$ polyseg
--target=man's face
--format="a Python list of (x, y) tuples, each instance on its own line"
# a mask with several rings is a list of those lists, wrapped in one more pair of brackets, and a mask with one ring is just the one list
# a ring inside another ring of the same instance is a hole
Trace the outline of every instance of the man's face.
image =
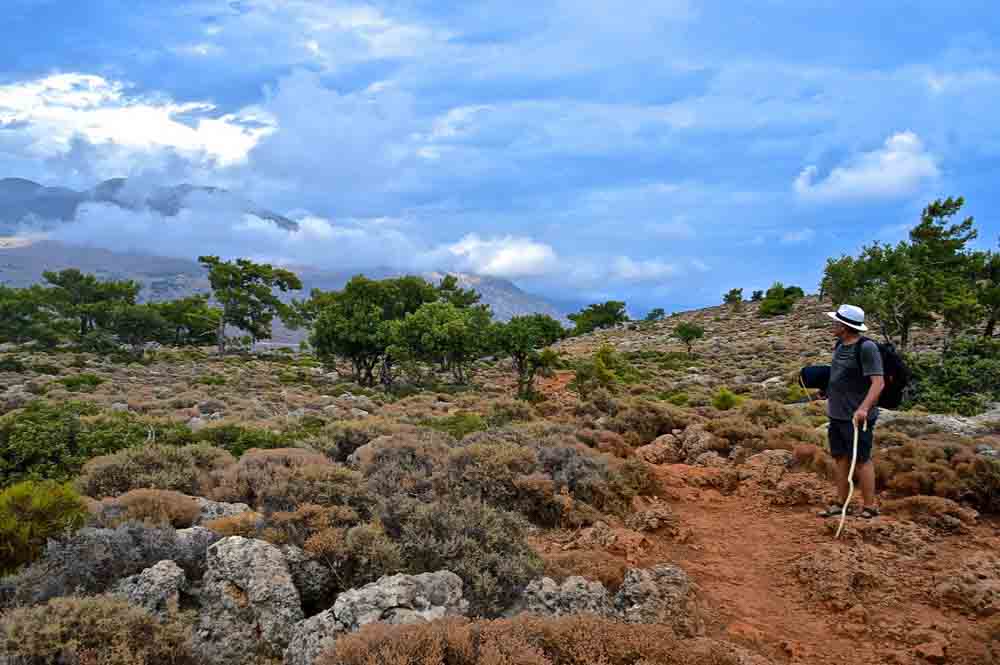
[(834, 321), (832, 327), (833, 336), (838, 339), (842, 339), (847, 333), (848, 329), (845, 325), (839, 322)]

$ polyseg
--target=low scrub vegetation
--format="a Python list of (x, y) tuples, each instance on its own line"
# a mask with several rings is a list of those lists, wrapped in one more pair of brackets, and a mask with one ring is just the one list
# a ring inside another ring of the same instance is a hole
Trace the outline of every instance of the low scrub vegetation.
[(26, 481), (11, 486), (0, 492), (0, 575), (6, 575), (35, 560), (41, 555), (48, 539), (59, 537), (72, 532), (83, 525), (87, 516), (87, 508), (79, 495), (69, 487), (52, 481)]

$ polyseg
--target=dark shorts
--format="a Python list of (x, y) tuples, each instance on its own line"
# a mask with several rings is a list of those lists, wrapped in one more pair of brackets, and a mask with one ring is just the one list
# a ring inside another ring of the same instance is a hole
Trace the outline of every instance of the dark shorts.
[[(828, 440), (831, 453), (834, 458), (846, 457), (850, 458), (852, 454), (854, 431), (854, 423), (849, 420), (830, 420), (828, 427)], [(875, 421), (870, 421), (866, 429), (859, 430), (858, 441), (858, 463), (864, 463), (871, 459)]]

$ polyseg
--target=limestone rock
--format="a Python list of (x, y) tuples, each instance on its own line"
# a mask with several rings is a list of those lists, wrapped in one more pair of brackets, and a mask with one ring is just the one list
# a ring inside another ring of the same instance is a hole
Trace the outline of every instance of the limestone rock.
[(195, 522), (197, 526), (217, 519), (234, 516), (251, 510), (247, 504), (243, 503), (230, 503), (213, 501), (202, 497), (193, 497), (198, 504), (200, 509), (200, 513)]
[(767, 487), (775, 487), (784, 476), (793, 461), (793, 456), (790, 451), (782, 450), (766, 450), (749, 457), (740, 473), (741, 480), (752, 479)]
[(336, 581), (333, 571), (302, 549), (293, 545), (285, 545), (280, 547), (281, 551), (285, 558), (295, 586), (298, 591), (304, 608), (314, 608), (318, 609), (329, 606), (331, 597), (336, 588)]
[(648, 444), (640, 447), (636, 449), (634, 455), (640, 459), (650, 464), (672, 464), (684, 461), (685, 456), (682, 449), (682, 445), (674, 435), (670, 434), (664, 434)]
[(322, 651), (332, 645), (339, 634), (356, 630), (369, 623), (380, 622), (399, 624), (419, 623), (449, 616), (464, 616), (468, 611), (468, 603), (462, 598), (462, 580), (451, 571), (444, 570), (431, 573), (386, 576), (373, 583), (341, 593), (333, 607), (298, 624), (284, 655), (285, 665), (311, 665)]
[(679, 635), (688, 637), (701, 634), (704, 630), (704, 623), (695, 596), (693, 584), (684, 570), (671, 564), (661, 564), (649, 569), (629, 569), (614, 601), (615, 606), (621, 617), (626, 623), (662, 623), (670, 625)]
[(193, 642), (195, 652), (207, 661), (227, 665), (251, 664), (256, 658), (280, 655), (288, 645), (296, 625), (304, 618), (300, 599), (284, 556), (278, 548), (264, 541), (231, 536), (210, 546), (207, 553), (207, 569), (201, 594), (202, 606)]
[(561, 616), (582, 613), (590, 613), (605, 617), (611, 617), (617, 614), (608, 591), (601, 582), (589, 581), (582, 577), (572, 575), (561, 584), (547, 577), (534, 580), (526, 587), (521, 600), (513, 613), (525, 612), (547, 616)]
[(124, 597), (132, 604), (143, 608), (156, 615), (161, 616), (178, 609), (180, 594), (186, 587), (187, 581), (184, 571), (173, 561), (164, 560), (136, 575), (125, 578), (118, 583), (113, 592)]

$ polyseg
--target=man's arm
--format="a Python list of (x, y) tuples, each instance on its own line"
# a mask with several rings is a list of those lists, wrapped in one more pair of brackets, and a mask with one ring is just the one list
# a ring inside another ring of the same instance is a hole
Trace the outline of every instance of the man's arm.
[(855, 413), (853, 419), (855, 426), (860, 426), (867, 421), (869, 411), (877, 402), (880, 394), (885, 387), (884, 376), (880, 375), (870, 375), (871, 384), (868, 392), (864, 400)]

